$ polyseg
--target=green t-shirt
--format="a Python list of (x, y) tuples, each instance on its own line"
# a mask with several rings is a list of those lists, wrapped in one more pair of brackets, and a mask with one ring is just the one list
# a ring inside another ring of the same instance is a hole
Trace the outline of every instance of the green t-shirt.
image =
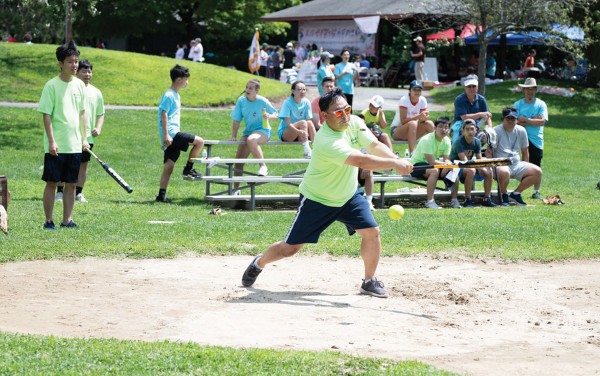
[[(69, 82), (62, 81), (59, 77), (55, 77), (46, 83), (42, 92), (37, 111), (41, 113), (50, 115), (52, 122), (52, 128), (55, 140), (58, 146), (59, 153), (65, 153), (69, 154), (82, 152), (82, 137), (80, 127), (80, 113), (84, 111), (85, 91), (85, 84), (80, 79), (75, 77)], [(44, 131), (44, 147), (45, 153), (49, 153), (48, 136)]]
[(412, 164), (421, 163), (426, 163), (428, 162), (425, 156), (427, 154), (432, 154), (436, 160), (443, 156), (449, 155), (451, 150), (451, 141), (449, 137), (445, 137), (440, 141), (436, 140), (435, 131), (422, 137), (419, 141), (413, 153), (412, 157), (410, 161)]
[(374, 125), (380, 126), (379, 121), (379, 111), (374, 115), (370, 113), (369, 108), (365, 109), (361, 113), (364, 117), (365, 122), (368, 128), (372, 129)]
[(92, 130), (96, 127), (98, 117), (105, 113), (103, 97), (99, 89), (89, 83), (86, 87), (85, 110), (87, 119), (86, 132), (87, 136), (87, 140), (89, 144), (94, 144), (94, 138), (92, 134)]
[(345, 131), (339, 132), (332, 130), (325, 122), (315, 137), (311, 160), (299, 188), (300, 193), (309, 199), (331, 207), (341, 207), (356, 193), (358, 168), (345, 163), (348, 157), (356, 150), (367, 147), (376, 140), (375, 136), (367, 129), (362, 121), (357, 116), (351, 116), (349, 126)]

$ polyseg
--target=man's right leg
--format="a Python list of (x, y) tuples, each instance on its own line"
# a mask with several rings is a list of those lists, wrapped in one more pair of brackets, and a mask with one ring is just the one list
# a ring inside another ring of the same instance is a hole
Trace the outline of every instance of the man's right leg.
[(53, 220), (54, 197), (57, 184), (56, 182), (47, 182), (43, 192), (43, 204), (45, 216), (46, 223), (52, 222)]
[(246, 269), (242, 277), (242, 284), (244, 287), (248, 287), (252, 286), (264, 267), (269, 263), (277, 261), (286, 257), (290, 257), (297, 253), (305, 244), (297, 244), (291, 245), (282, 241), (280, 241), (273, 244), (267, 249), (263, 255), (257, 255)]

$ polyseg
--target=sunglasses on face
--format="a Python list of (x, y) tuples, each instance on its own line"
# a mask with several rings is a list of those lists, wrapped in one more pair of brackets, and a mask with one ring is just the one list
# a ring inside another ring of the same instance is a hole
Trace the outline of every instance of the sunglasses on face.
[(343, 109), (338, 110), (331, 112), (335, 117), (340, 118), (345, 115), (350, 115), (352, 110), (351, 106), (348, 106)]

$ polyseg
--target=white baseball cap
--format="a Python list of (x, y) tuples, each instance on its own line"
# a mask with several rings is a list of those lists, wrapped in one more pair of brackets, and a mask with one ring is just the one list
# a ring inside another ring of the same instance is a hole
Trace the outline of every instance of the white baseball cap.
[(369, 102), (371, 104), (375, 107), (380, 108), (383, 106), (384, 102), (384, 101), (383, 97), (379, 95), (376, 95), (372, 97)]
[(466, 87), (467, 86), (473, 85), (478, 86), (478, 77), (474, 75), (471, 75), (466, 78), (463, 85)]

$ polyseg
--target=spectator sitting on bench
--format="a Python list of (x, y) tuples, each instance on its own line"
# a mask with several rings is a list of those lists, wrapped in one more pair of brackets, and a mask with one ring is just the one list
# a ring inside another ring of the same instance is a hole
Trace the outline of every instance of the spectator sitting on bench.
[[(274, 120), (278, 118), (277, 112), (268, 99), (262, 96), (258, 95), (260, 88), (260, 81), (252, 78), (247, 84), (242, 96), (239, 97), (233, 110), (230, 116), (233, 120), (231, 141), (237, 141), (237, 136), (241, 121), (243, 120), (245, 124), (241, 139), (247, 143), (239, 145), (236, 154), (236, 158), (246, 158), (251, 154), (257, 159), (263, 159), (264, 156), (260, 145), (268, 142), (271, 136), (271, 129), (268, 123), (269, 119)], [(264, 163), (260, 163), (257, 175), (262, 176), (268, 176), (268, 168)], [(235, 176), (241, 176), (244, 164), (235, 164)], [(235, 188), (239, 187), (239, 183), (235, 183)]]
[(378, 140), (387, 146), (393, 151), (392, 143), (389, 136), (381, 131), (387, 127), (387, 123), (383, 109), (384, 99), (379, 95), (374, 95), (369, 102), (368, 108), (362, 111), (361, 113), (367, 126), (372, 132)]
[(306, 84), (302, 81), (295, 81), (291, 87), (291, 96), (284, 101), (279, 116), (281, 120), (278, 131), (278, 137), (283, 141), (291, 142), (298, 141), (302, 142), (304, 149), (304, 158), (311, 158), (312, 154), (308, 141), (313, 141), (315, 136), (316, 131), (312, 121), (312, 114), (311, 103), (306, 97)]
[[(451, 149), (451, 143), (448, 135), (450, 128), (450, 120), (446, 116), (435, 120), (435, 129), (433, 133), (429, 133), (420, 139), (412, 156), (410, 161), (415, 167), (421, 165), (446, 164), (451, 164), (449, 157)], [(434, 192), (436, 188), (437, 180), (443, 180), (450, 170), (448, 169), (441, 169), (432, 168), (424, 170), (415, 170), (410, 174), (415, 178), (427, 180), (427, 199), (425, 206), (432, 209), (442, 209), (436, 203), (434, 199)]]
[[(517, 124), (518, 113), (515, 108), (507, 107), (502, 110), (502, 115), (503, 123), (493, 128), (497, 136), (495, 145), (490, 144), (486, 151), (486, 156), (496, 158), (510, 158), (512, 164), (509, 166), (498, 166), (496, 169), (498, 176), (502, 198), (502, 206), (507, 206), (512, 202), (522, 206), (526, 205), (521, 196), (522, 192), (533, 185), (539, 186), (542, 176), (542, 172), (541, 168), (529, 162), (529, 144), (526, 131), (522, 126)], [(510, 177), (521, 181), (516, 189), (509, 195), (507, 189)]]
[(323, 95), (332, 92), (335, 88), (335, 78), (330, 76), (322, 78), (321, 87), (320, 91), (322, 92), (321, 96), (316, 97), (311, 103), (312, 115), (312, 121), (314, 126), (317, 132), (321, 128), (322, 124), (325, 120), (319, 107), (319, 101)]
[[(475, 157), (480, 160), (482, 156), (481, 141), (475, 137), (477, 130), (475, 120), (468, 119), (463, 122), (462, 129), (462, 134), (457, 141), (452, 144), (450, 156), (451, 161), (459, 160), (465, 162)], [(473, 207), (471, 195), (474, 179), (482, 178), (484, 182), (484, 191), (483, 206), (492, 207), (498, 206), (491, 200), (491, 192), (493, 180), (492, 168), (464, 168), (459, 170), (459, 181), (464, 184), (465, 198), (464, 207)], [(457, 199), (458, 183), (456, 183), (452, 186), (451, 193), (451, 206), (459, 209), (461, 206)]]
[(421, 81), (413, 80), (410, 84), (408, 95), (403, 96), (400, 100), (400, 103), (392, 122), (390, 132), (394, 140), (407, 140), (410, 154), (414, 152), (417, 142), (423, 135), (434, 131), (434, 123), (428, 119), (429, 114), (427, 110), (427, 101), (425, 97), (421, 95), (423, 87)]
[(492, 127), (492, 115), (487, 104), (486, 99), (482, 95), (478, 94), (478, 77), (475, 75), (469, 75), (464, 82), (464, 92), (456, 97), (454, 104), (455, 111), (454, 116), (454, 123), (452, 126), (452, 140), (453, 144), (459, 138), (463, 120), (470, 119), (475, 120), (479, 131), (483, 131), (486, 127)]

